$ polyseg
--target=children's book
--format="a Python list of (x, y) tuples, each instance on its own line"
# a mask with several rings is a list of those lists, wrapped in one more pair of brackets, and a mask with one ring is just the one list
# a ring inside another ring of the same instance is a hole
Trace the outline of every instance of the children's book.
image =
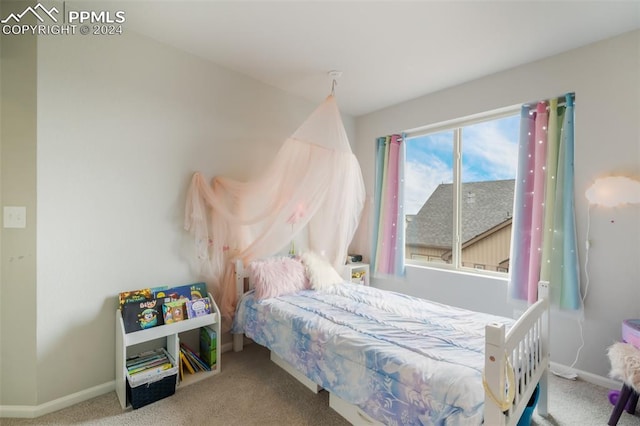
[(175, 300), (183, 298), (191, 300), (198, 299), (202, 298), (207, 296), (207, 290), (206, 283), (202, 282), (172, 287), (154, 292), (156, 297), (169, 297)]
[(159, 348), (159, 349), (150, 350), (133, 355), (126, 358), (126, 366), (128, 367), (132, 365), (144, 362), (144, 361), (165, 355), (163, 349)]
[(212, 329), (208, 327), (200, 327), (200, 357), (210, 368), (216, 365), (217, 356), (216, 349), (217, 351), (216, 343), (217, 341), (216, 336), (216, 332)]
[(153, 298), (162, 297), (166, 297), (161, 294), (164, 292), (169, 288), (167, 285), (162, 285), (164, 286), (158, 286), (150, 288), (152, 295)]
[(168, 358), (160, 359), (138, 367), (137, 368), (129, 369), (128, 370), (129, 375), (133, 375), (141, 373), (150, 371), (151, 370), (156, 371), (160, 371), (165, 370), (172, 367), (172, 365)]
[(165, 299), (146, 299), (142, 301), (125, 303), (122, 308), (122, 314), (125, 331), (127, 333), (143, 330), (164, 324), (162, 307), (165, 302)]
[(126, 363), (127, 370), (130, 371), (140, 368), (142, 366), (149, 365), (159, 360), (163, 360), (168, 358), (162, 353), (157, 353), (153, 355), (127, 360)]
[(152, 292), (151, 288), (146, 288), (138, 290), (122, 292), (119, 295), (119, 309), (123, 310), (122, 309), (125, 304), (132, 302), (141, 302), (152, 298)]
[(169, 324), (187, 319), (185, 312), (185, 300), (181, 299), (177, 300), (173, 300), (167, 301), (163, 304), (163, 318), (165, 324)]
[[(170, 375), (178, 374), (178, 367), (169, 354), (164, 348), (160, 348), (153, 351), (150, 351), (127, 359), (127, 380), (131, 387), (136, 387), (146, 383), (147, 384), (152, 383)], [(129, 365), (132, 363), (137, 363), (137, 365)], [(159, 359), (150, 359), (157, 357)], [(140, 361), (145, 359), (148, 361)]]
[(180, 355), (181, 369), (182, 367), (184, 372), (185, 368), (189, 373), (193, 374), (196, 372), (195, 371), (193, 367), (189, 362), (187, 358), (183, 352), (181, 350)]
[(133, 373), (129, 373), (129, 377), (135, 380), (135, 382), (140, 383), (156, 377), (161, 373), (174, 367), (169, 361), (160, 365), (148, 368), (139, 372)]
[(187, 316), (189, 319), (207, 315), (211, 313), (211, 305), (210, 301), (208, 297), (204, 297), (199, 299), (186, 301), (186, 308)]
[(211, 369), (195, 352), (184, 343), (180, 343), (180, 349), (182, 353), (184, 353), (187, 358), (196, 371), (210, 371)]

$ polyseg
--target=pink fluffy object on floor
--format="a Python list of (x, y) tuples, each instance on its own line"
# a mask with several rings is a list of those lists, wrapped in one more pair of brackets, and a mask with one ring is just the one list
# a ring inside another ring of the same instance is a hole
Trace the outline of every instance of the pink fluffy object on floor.
[(608, 355), (611, 365), (610, 377), (622, 380), (637, 392), (640, 392), (640, 349), (636, 348), (632, 345), (627, 343), (618, 342), (609, 347), (608, 351)]

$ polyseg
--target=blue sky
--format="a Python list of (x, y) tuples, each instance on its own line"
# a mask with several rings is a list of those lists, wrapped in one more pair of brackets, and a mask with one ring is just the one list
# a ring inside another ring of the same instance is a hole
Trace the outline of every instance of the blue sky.
[[(514, 179), (517, 165), (519, 126), (519, 114), (463, 127), (463, 147), (462, 182), (468, 182), (508, 179)], [(453, 131), (445, 131), (439, 133), (407, 139), (406, 144), (405, 185), (405, 214), (416, 214), (420, 208), (439, 184), (452, 182), (453, 174)]]

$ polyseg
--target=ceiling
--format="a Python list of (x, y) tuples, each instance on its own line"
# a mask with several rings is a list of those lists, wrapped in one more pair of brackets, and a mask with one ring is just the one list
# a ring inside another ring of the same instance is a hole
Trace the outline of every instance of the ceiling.
[(344, 72), (337, 81), (336, 94), (343, 112), (357, 116), (503, 70), (640, 28), (640, 0), (619, 2), (615, 1), (386, 1), (200, 1), (173, 1), (135, 2), (126, 8), (126, 29), (138, 32), (295, 95), (317, 103), (329, 94), (331, 87), (330, 69)]

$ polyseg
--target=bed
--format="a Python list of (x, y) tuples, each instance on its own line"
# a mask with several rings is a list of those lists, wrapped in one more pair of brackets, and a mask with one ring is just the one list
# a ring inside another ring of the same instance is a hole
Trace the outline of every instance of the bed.
[(237, 288), (239, 299), (233, 326), (235, 351), (242, 349), (244, 335), (271, 350), (272, 360), (297, 378), (313, 391), (324, 389), (330, 393), (330, 405), (353, 424), (418, 425), (516, 425), (534, 392), (538, 392), (538, 413), (547, 414), (548, 328), (548, 283), (540, 283), (540, 300), (531, 306), (516, 320), (470, 311), (367, 286), (344, 282), (321, 291), (306, 289), (258, 300), (254, 290), (245, 286), (246, 272), (239, 261), (236, 265)]

